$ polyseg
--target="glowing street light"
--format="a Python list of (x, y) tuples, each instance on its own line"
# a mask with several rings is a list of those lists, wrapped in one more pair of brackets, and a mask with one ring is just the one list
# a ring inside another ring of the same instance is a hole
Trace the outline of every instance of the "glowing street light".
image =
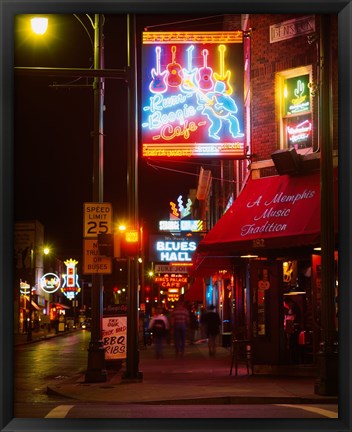
[(44, 17), (35, 17), (30, 20), (31, 24), (32, 31), (36, 34), (38, 35), (42, 35), (45, 34), (48, 28), (48, 18)]
[[(102, 29), (104, 23), (103, 15), (95, 14), (94, 26), (94, 68), (69, 68), (15, 67), (15, 71), (38, 76), (47, 76), (94, 77), (94, 133), (93, 156), (93, 202), (103, 202), (103, 143), (104, 79), (108, 78), (123, 79), (127, 84), (128, 93), (127, 97), (128, 121), (127, 127), (128, 133), (127, 187), (128, 191), (128, 216), (129, 222), (134, 229), (139, 230), (138, 211), (138, 144), (137, 133), (138, 115), (137, 92), (137, 59), (135, 15), (127, 14), (127, 66), (122, 69), (105, 69), (104, 64), (103, 36)], [(91, 340), (88, 351), (88, 369), (86, 375), (86, 382), (106, 381), (107, 375), (105, 367), (104, 348), (101, 336), (102, 300), (103, 274), (92, 274), (92, 317)], [(135, 256), (127, 256), (128, 268), (129, 308), (128, 321), (126, 373), (124, 377), (127, 380), (142, 380), (142, 375), (138, 369), (139, 360), (138, 335), (138, 262)], [(132, 245), (139, 242), (133, 241)]]

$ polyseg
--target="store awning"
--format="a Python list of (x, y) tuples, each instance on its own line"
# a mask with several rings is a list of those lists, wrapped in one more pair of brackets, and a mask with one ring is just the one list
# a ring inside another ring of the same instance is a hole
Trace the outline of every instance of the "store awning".
[[(303, 246), (309, 246), (319, 245), (320, 241), (320, 172), (302, 176), (290, 176), (286, 175), (269, 177), (254, 180), (250, 179), (241, 193), (232, 205), (198, 245), (193, 257), (194, 270), (210, 265), (215, 260), (227, 257), (239, 257), (244, 254), (259, 254), (274, 249), (299, 248)], [(335, 225), (337, 233), (337, 168), (334, 172)]]
[(60, 303), (50, 303), (50, 307), (53, 308), (57, 308), (55, 309), (61, 310), (66, 309), (64, 310), (70, 309), (70, 307), (62, 304)]
[(43, 306), (38, 305), (35, 301), (32, 300), (31, 303), (35, 310), (39, 311), (43, 309)]
[(189, 290), (185, 293), (184, 299), (187, 301), (194, 302), (196, 301), (201, 302), (203, 301), (203, 295), (204, 289), (203, 285), (204, 283), (203, 278), (196, 277), (190, 286)]
[[(45, 306), (41, 306), (36, 303), (32, 298), (31, 300), (31, 304), (34, 309), (38, 311), (42, 310), (44, 307)], [(24, 297), (25, 297), (28, 302), (29, 302), (30, 298), (29, 295), (25, 295)]]

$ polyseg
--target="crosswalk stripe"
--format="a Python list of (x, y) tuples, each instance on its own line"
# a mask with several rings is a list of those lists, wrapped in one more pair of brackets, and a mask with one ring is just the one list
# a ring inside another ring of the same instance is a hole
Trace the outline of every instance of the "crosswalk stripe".
[(65, 418), (67, 414), (74, 406), (75, 405), (59, 405), (50, 411), (45, 417), (46, 418)]

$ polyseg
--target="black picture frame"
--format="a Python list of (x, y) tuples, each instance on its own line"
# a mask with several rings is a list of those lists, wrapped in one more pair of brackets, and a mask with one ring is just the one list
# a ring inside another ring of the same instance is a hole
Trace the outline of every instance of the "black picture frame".
[[(0, 0), (0, 41), (1, 45), (0, 78), (1, 87), (0, 92), (1, 139), (0, 144), (0, 227), (0, 342), (1, 346), (0, 405), (0, 423), (1, 431), (127, 431), (152, 431), (156, 430), (185, 431), (201, 430), (272, 431), (335, 431), (343, 432), (352, 430), (351, 369), (352, 359), (351, 352), (352, 308), (351, 293), (352, 289), (351, 272), (351, 189), (351, 101), (352, 97), (351, 84), (351, 65), (352, 11), (351, 0), (298, 0), (292, 1), (273, 0), (269, 1), (251, 0), (244, 1), (224, 0), (205, 2), (201, 0), (166, 1), (162, 0), (103, 1), (52, 1)], [(203, 419), (174, 419), (170, 421), (166, 419), (129, 419), (125, 420), (103, 419), (17, 419), (13, 417), (13, 398), (14, 394), (13, 373), (13, 333), (12, 329), (13, 317), (13, 230), (14, 226), (13, 213), (13, 125), (14, 121), (12, 112), (13, 88), (13, 56), (14, 14), (49, 12), (56, 13), (182, 13), (200, 8), (203, 14), (236, 13), (338, 13), (339, 21), (339, 202), (339, 280), (340, 302), (339, 308), (340, 338), (339, 419)]]

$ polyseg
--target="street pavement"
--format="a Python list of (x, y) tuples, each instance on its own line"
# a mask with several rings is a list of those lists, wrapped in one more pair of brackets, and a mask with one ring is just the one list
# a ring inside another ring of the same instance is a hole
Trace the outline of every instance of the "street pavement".
[[(142, 347), (139, 351), (139, 372), (143, 375), (141, 380), (127, 380), (122, 376), (126, 366), (124, 361), (119, 367), (115, 362), (106, 361), (107, 377), (106, 382), (94, 383), (85, 382), (85, 376), (81, 374), (48, 386), (47, 390), (49, 394), (57, 394), (71, 399), (92, 402), (119, 403), (174, 404), (307, 404), (338, 403), (338, 398), (334, 396), (324, 396), (315, 394), (314, 389), (316, 378), (309, 373), (305, 376), (293, 375), (278, 375), (262, 373), (247, 374), (246, 364), (240, 364), (237, 377), (234, 368), (230, 376), (231, 353), (229, 348), (219, 346), (215, 357), (209, 357), (206, 341), (197, 341), (193, 345), (187, 344), (183, 358), (175, 357), (173, 345), (164, 345), (163, 358), (155, 358), (154, 346)], [(44, 336), (40, 332), (33, 334), (33, 343), (45, 343)], [(25, 335), (16, 335), (15, 344), (27, 343)], [(50, 332), (46, 338), (61, 336)]]

